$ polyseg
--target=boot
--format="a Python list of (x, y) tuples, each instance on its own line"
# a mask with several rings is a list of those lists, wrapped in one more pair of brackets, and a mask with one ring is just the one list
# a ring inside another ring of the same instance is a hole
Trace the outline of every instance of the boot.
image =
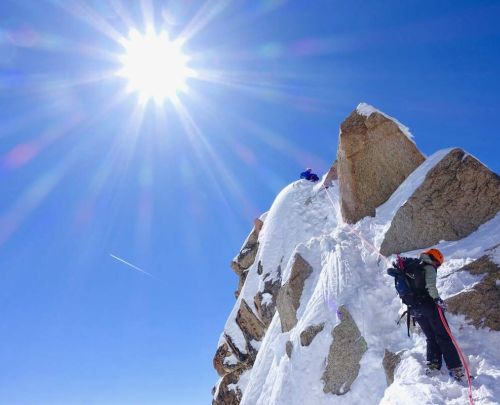
[(425, 371), (426, 375), (431, 376), (437, 374), (441, 368), (441, 365), (437, 362), (432, 361), (428, 361), (426, 364), (427, 367)]
[(465, 376), (464, 370), (463, 367), (460, 366), (460, 367), (453, 368), (449, 370), (449, 375), (455, 379), (457, 381), (463, 381), (463, 379)]

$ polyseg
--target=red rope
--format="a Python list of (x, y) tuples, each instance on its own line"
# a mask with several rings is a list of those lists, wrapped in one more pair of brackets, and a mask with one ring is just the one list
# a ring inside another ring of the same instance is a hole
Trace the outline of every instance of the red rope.
[(438, 304), (437, 306), (438, 312), (442, 323), (445, 329), (452, 341), (459, 355), (461, 361), (466, 371), (467, 379), (469, 390), (469, 401), (470, 405), (474, 405), (472, 394), (472, 388), (471, 377), (468, 365), (466, 361), (465, 357), (451, 331), (444, 316), (442, 308)]

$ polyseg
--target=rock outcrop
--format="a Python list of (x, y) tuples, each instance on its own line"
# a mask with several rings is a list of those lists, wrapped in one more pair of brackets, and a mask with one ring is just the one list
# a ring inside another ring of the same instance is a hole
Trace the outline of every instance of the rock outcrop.
[(367, 349), (367, 345), (349, 311), (342, 305), (338, 310), (338, 314), (340, 318), (340, 323), (332, 330), (333, 341), (329, 351), (326, 368), (323, 376), (324, 386), (323, 391), (326, 393), (332, 393), (338, 395), (342, 395), (348, 392), (352, 384), (358, 376), (360, 365), (360, 360)]
[(291, 341), (287, 341), (286, 343), (285, 350), (288, 357), (289, 358), (291, 358), (292, 353), (293, 349), (293, 343)]
[[(281, 278), (271, 279), (268, 274), (267, 277), (264, 277), (264, 286), (263, 290), (258, 292), (254, 298), (254, 304), (256, 308), (258, 315), (262, 321), (265, 327), (267, 328), (271, 322), (276, 310), (276, 303), (279, 290), (281, 286)], [(281, 271), (278, 271), (279, 276)]]
[(451, 151), (433, 168), (428, 172), (426, 178), (404, 205), (397, 211), (389, 229), (386, 234), (380, 250), (382, 254), (387, 255), (431, 246), (442, 240), (452, 241), (461, 239), (476, 230), (482, 224), (494, 217), (500, 209), (500, 177), (472, 156), (466, 154), (463, 150), (456, 148)]
[(227, 362), (232, 357), (236, 358), (230, 348), (227, 342), (225, 340), (218, 348), (214, 357), (213, 361), (213, 365), (218, 374), (222, 377), (226, 374), (231, 372), (238, 368), (238, 362)]
[(474, 286), (472, 290), (462, 292), (446, 300), (449, 311), (454, 314), (463, 314), (468, 321), (477, 328), (486, 327), (496, 331), (500, 331), (500, 290), (498, 286), (500, 282), (500, 267), (488, 256), (483, 256), (477, 260), (463, 267), (460, 271), (467, 271), (472, 274), (477, 275), (483, 275), (484, 277), (479, 283)]
[(296, 314), (300, 304), (300, 300), (306, 279), (309, 277), (313, 270), (309, 263), (303, 259), (300, 254), (296, 253), (292, 267), (290, 277), (279, 291), (277, 301), (277, 309), (280, 316), (282, 331), (285, 332), (290, 331), (297, 323), (297, 318)]
[(301, 332), (300, 337), (301, 345), (304, 346), (309, 346), (312, 342), (318, 333), (320, 333), (324, 328), (324, 323), (320, 323), (322, 324), (315, 325), (311, 325)]
[(332, 185), (334, 181), (338, 180), (337, 161), (335, 161), (329, 170), (323, 182), (323, 187), (327, 188), (331, 186)]
[(244, 299), (242, 299), (240, 305), (236, 318), (236, 323), (239, 327), (243, 333), (247, 341), (260, 341), (264, 335), (265, 331), (265, 326), (255, 314)]
[(424, 161), (424, 157), (419, 151), (416, 146), (405, 134), (401, 125), (394, 120), (366, 105), (361, 105), (341, 124), (337, 157), (337, 169), (341, 194), (341, 209), (344, 220), (349, 223), (354, 223), (366, 216), (374, 216), (376, 207), (385, 202), (414, 169)]
[(401, 362), (401, 358), (404, 351), (401, 351), (397, 353), (394, 353), (386, 349), (384, 355), (382, 364), (385, 372), (386, 378), (387, 386), (391, 385), (394, 381), (394, 373), (396, 368), (399, 364)]
[(263, 226), (263, 222), (259, 219), (255, 219), (253, 229), (245, 241), (238, 255), (233, 260), (231, 263), (231, 267), (236, 274), (240, 277), (238, 288), (234, 296), (238, 297), (248, 274), (248, 270), (254, 262), (257, 254), (259, 245), (258, 238), (260, 232)]
[[(258, 314), (256, 314), (247, 302), (242, 298), (235, 320), (236, 325), (241, 331), (245, 340), (246, 348), (241, 348), (235, 343), (230, 335), (225, 333), (214, 355), (213, 364), (216, 371), (222, 377), (214, 391), (213, 404), (222, 405), (234, 405), (239, 404), (242, 394), (237, 384), (242, 373), (252, 367), (257, 353), (253, 343), (261, 340), (274, 313), (277, 290), (280, 284), (280, 280), (269, 280), (261, 296), (256, 297), (256, 306)], [(239, 286), (234, 296), (238, 297), (248, 275), (248, 271), (255, 261), (259, 246), (258, 238), (263, 225), (263, 220), (255, 219), (253, 228), (243, 245), (239, 253), (231, 263), (231, 267), (239, 277)], [(260, 262), (257, 267), (262, 275), (262, 266)]]
[(214, 396), (212, 403), (214, 405), (238, 405), (240, 402), (242, 397), (242, 393), (237, 384), (240, 378), (242, 373), (246, 371), (249, 367), (243, 367), (229, 373), (223, 376), (217, 387), (214, 388), (212, 393)]
[[(229, 347), (239, 363), (238, 367), (241, 367), (241, 364), (246, 364), (251, 358), (246, 347), (240, 349), (237, 345), (233, 340), (231, 336), (227, 334), (224, 334), (224, 338)], [(248, 347), (248, 343), (247, 341), (247, 345)]]

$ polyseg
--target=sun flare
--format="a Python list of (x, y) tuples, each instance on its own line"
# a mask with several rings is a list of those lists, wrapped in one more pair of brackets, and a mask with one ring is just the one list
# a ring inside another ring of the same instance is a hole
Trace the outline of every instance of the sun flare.
[(132, 92), (138, 92), (141, 100), (146, 101), (153, 98), (158, 104), (167, 99), (173, 101), (178, 94), (187, 90), (187, 78), (194, 76), (194, 71), (188, 67), (188, 57), (183, 53), (181, 41), (171, 41), (166, 31), (162, 31), (158, 34), (149, 29), (144, 35), (135, 30), (129, 32), (129, 38), (122, 42), (125, 52), (120, 58), (122, 67), (117, 74), (128, 79), (128, 89)]

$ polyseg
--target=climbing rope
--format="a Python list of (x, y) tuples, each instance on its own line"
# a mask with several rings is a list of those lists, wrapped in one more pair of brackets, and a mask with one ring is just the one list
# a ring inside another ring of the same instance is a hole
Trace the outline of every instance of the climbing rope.
[[(387, 265), (391, 265), (390, 261), (387, 257), (380, 253), (378, 249), (371, 243), (362, 236), (359, 232), (355, 230), (353, 226), (343, 221), (343, 225), (346, 226), (350, 233), (354, 234), (356, 236), (363, 242), (375, 253), (381, 258), (383, 259), (386, 264)], [(337, 211), (338, 213), (338, 209), (328, 191), (328, 188), (324, 187), (323, 187), (324, 188), (331, 203), (336, 213)]]
[(438, 312), (442, 323), (447, 333), (451, 339), (453, 344), (458, 352), (460, 359), (466, 371), (468, 386), (468, 393), (469, 401), (470, 405), (474, 405), (472, 393), (472, 385), (470, 372), (468, 364), (458, 343), (454, 337), (444, 316), (443, 311), (441, 307), (437, 306)]

